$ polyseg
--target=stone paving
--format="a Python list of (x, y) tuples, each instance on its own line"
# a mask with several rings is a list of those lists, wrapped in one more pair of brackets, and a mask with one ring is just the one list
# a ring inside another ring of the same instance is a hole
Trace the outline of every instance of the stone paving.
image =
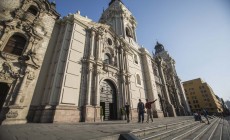
[(138, 123), (136, 122), (126, 123), (126, 121), (106, 121), (99, 123), (86, 123), (66, 124), (62, 124), (58, 123), (52, 124), (42, 124), (32, 123), (17, 125), (6, 125), (0, 126), (0, 140), (84, 140), (97, 139), (102, 137), (114, 135), (123, 133), (127, 133), (133, 130), (146, 128), (147, 127), (159, 126), (160, 125), (174, 123), (186, 120), (193, 120), (193, 116), (189, 116), (187, 117), (182, 117), (156, 118), (154, 119), (154, 123)]

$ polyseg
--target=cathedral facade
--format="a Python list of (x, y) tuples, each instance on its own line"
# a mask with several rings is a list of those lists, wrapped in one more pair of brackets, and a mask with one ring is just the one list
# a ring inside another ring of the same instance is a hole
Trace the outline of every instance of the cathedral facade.
[(188, 115), (190, 112), (179, 77), (177, 75), (175, 67), (175, 62), (165, 50), (163, 45), (157, 42), (154, 54), (149, 53), (146, 49), (138, 45), (136, 31), (137, 22), (132, 14), (120, 0), (111, 0), (107, 9), (102, 13), (99, 22), (94, 22), (86, 17), (81, 16), (79, 12), (61, 18), (56, 10), (55, 5), (47, 0), (2, 0), (0, 3), (0, 105), (0, 122), (3, 124), (11, 124), (31, 122), (95, 122), (99, 121), (102, 114), (105, 120), (116, 120), (121, 118), (122, 114), (122, 109), (127, 102), (131, 107), (131, 119), (137, 119), (137, 105), (139, 98), (143, 101), (147, 99), (151, 100), (158, 99), (152, 106), (154, 117), (158, 118), (163, 117), (171, 117)]

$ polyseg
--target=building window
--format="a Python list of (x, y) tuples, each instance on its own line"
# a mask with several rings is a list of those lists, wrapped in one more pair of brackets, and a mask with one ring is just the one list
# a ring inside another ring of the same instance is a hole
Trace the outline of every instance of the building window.
[(108, 40), (107, 40), (109, 45), (111, 46), (113, 43), (111, 39), (109, 37)]
[(107, 52), (104, 56), (104, 63), (109, 64), (111, 64), (111, 59), (109, 54)]
[(5, 52), (20, 56), (21, 54), (22, 56), (22, 53), (25, 47), (27, 41), (23, 36), (19, 35), (15, 35), (11, 36), (6, 45), (4, 49), (2, 50)]
[(37, 16), (38, 12), (37, 8), (34, 6), (30, 6), (27, 11), (28, 12), (35, 16)]
[(141, 85), (141, 81), (140, 76), (138, 73), (136, 76), (137, 80), (137, 84), (140, 85)]
[(129, 28), (127, 26), (126, 29), (126, 36), (133, 38), (132, 37), (131, 32)]
[(136, 54), (134, 54), (134, 60), (137, 65), (138, 63), (138, 59)]

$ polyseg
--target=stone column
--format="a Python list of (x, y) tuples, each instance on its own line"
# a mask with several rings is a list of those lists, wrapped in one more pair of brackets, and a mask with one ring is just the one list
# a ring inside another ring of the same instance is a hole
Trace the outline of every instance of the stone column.
[(125, 64), (124, 62), (125, 66), (125, 73), (126, 71), (125, 80), (126, 81), (125, 84), (126, 88), (125, 101), (126, 102), (130, 103), (130, 99), (129, 94), (130, 94), (130, 90), (128, 89), (130, 89), (129, 85), (130, 87), (129, 74), (129, 69), (128, 64), (129, 66), (127, 59), (127, 54), (128, 53), (124, 52), (124, 58), (125, 62), (124, 60)]
[(95, 31), (92, 30), (91, 33), (90, 45), (90, 49), (89, 53), (90, 55), (88, 56), (92, 59), (94, 59), (94, 51), (95, 47), (94, 49), (95, 37)]
[(122, 47), (120, 50), (120, 67), (122, 72), (124, 72), (124, 51)]
[(92, 106), (91, 102), (92, 96), (92, 83), (93, 77), (92, 79), (93, 75), (93, 67), (91, 63), (90, 63), (88, 68), (87, 81), (87, 87), (86, 96), (86, 100), (83, 110), (84, 108), (83, 113), (83, 121), (88, 122), (94, 122), (95, 120), (95, 106)]
[(161, 77), (162, 81), (163, 87), (165, 98), (167, 102), (167, 110), (170, 117), (176, 116), (175, 108), (173, 106), (170, 99), (168, 89), (167, 87), (165, 78), (162, 66), (162, 61), (164, 60), (159, 60), (159, 73)]
[(125, 50), (121, 49), (121, 64), (120, 62), (122, 70), (121, 76), (122, 78), (122, 94), (121, 92), (122, 100), (122, 106), (121, 104), (122, 108), (125, 104), (126, 95), (125, 82), (126, 78), (125, 80), (125, 70), (124, 66), (125, 64), (124, 55), (124, 51)]
[(21, 100), (23, 97), (23, 93), (24, 87), (26, 83), (28, 74), (28, 71), (26, 71), (22, 81), (21, 86), (19, 90), (18, 94), (16, 98), (15, 105), (17, 105), (21, 104), (22, 101)]
[(102, 40), (102, 36), (98, 34), (97, 38), (97, 42), (96, 53), (96, 60), (101, 61), (102, 61), (101, 50), (102, 44), (101, 46), (102, 43), (101, 38)]
[(100, 82), (99, 84), (100, 80), (100, 71), (98, 68), (95, 74), (95, 87), (94, 102), (94, 122), (98, 122), (102, 121), (100, 119), (100, 116), (101, 118), (100, 113), (101, 115), (100, 110), (101, 112), (100, 107)]
[(119, 56), (119, 51), (117, 47), (116, 54), (117, 62), (116, 60), (117, 64), (117, 68), (118, 67), (120, 66), (120, 62), (118, 61), (120, 61)]
[(88, 71), (87, 82), (87, 90), (86, 97), (86, 101), (85, 105), (90, 105), (91, 103), (90, 104), (91, 98), (91, 93), (92, 89), (91, 91), (92, 86), (90, 85), (92, 85), (92, 81), (93, 69), (91, 66), (93, 64), (90, 64), (87, 73)]
[(101, 73), (99, 69), (96, 71), (95, 80), (96, 78), (95, 83), (95, 90), (94, 105), (96, 106), (100, 106), (100, 82), (99, 84), (100, 80), (100, 73)]

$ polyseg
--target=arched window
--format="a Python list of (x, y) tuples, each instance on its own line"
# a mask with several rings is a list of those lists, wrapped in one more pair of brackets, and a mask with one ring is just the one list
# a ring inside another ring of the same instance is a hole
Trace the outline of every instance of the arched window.
[(138, 73), (136, 76), (138, 86), (139, 85), (141, 85), (141, 81), (140, 76)]
[(126, 29), (126, 36), (133, 38), (132, 37), (131, 32), (129, 28), (127, 26)]
[(5, 52), (10, 53), (16, 55), (20, 55), (18, 56), (22, 55), (22, 53), (24, 49), (26, 44), (26, 40), (23, 36), (19, 35), (14, 35), (12, 36), (11, 36), (6, 45), (4, 49), (2, 50)]
[(134, 61), (137, 65), (138, 63), (138, 59), (136, 54), (134, 54)]
[(107, 40), (109, 45), (112, 45), (113, 43), (111, 39), (109, 37), (108, 40)]
[(104, 56), (104, 61), (106, 64), (110, 64), (111, 62), (111, 60), (109, 59), (111, 59), (109, 54), (107, 52)]
[(37, 7), (36, 7), (32, 5), (32, 6), (29, 7), (27, 11), (28, 12), (34, 15), (35, 16), (37, 16), (38, 12)]

